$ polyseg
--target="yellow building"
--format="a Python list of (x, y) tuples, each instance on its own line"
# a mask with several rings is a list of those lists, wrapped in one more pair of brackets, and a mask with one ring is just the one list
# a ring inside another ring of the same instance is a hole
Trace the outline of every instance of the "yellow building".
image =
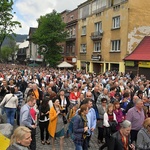
[(125, 64), (123, 60), (126, 56), (132, 52), (140, 42), (146, 35), (150, 35), (150, 1), (146, 0), (140, 1), (142, 0), (89, 0), (78, 6), (78, 53), (77, 68), (82, 69), (86, 68), (86, 71), (100, 73), (102, 73), (108, 70), (116, 70), (120, 72), (125, 72)]

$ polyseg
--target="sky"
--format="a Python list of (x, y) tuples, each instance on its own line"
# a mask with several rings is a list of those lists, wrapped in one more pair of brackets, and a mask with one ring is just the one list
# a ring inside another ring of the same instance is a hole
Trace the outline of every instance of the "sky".
[(20, 34), (28, 34), (29, 32), (29, 28), (32, 27), (37, 27), (38, 25), (36, 20), (42, 15), (44, 15), (51, 12), (55, 9), (57, 12), (61, 12), (67, 9), (68, 10), (72, 10), (76, 8), (78, 8), (76, 7), (87, 0), (14, 0), (13, 11), (15, 12), (13, 20), (16, 20), (20, 22), (22, 26), (22, 28), (19, 28), (15, 29), (15, 33)]

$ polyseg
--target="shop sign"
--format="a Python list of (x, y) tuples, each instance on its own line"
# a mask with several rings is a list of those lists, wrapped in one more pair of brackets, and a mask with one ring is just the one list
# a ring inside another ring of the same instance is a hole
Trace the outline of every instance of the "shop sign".
[(141, 63), (141, 60), (138, 64), (139, 67), (148, 68), (150, 68), (150, 62), (148, 62), (142, 61)]
[(125, 66), (129, 66), (134, 67), (134, 61), (125, 61)]

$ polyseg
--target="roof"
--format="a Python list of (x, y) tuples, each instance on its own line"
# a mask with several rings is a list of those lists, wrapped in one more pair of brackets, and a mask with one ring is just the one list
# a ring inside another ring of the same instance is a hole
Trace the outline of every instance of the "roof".
[(29, 45), (29, 41), (25, 41), (23, 42), (19, 45), (19, 49), (28, 47)]
[(145, 36), (143, 39), (135, 49), (132, 53), (125, 57), (124, 60), (139, 60), (146, 61), (150, 61), (150, 36)]
[(37, 28), (33, 27), (30, 27), (29, 31), (29, 35), (35, 32)]

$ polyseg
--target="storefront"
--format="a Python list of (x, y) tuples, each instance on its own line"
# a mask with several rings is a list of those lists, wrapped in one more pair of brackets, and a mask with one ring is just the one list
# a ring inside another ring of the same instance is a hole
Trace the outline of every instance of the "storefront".
[(143, 38), (143, 39), (131, 54), (130, 54), (126, 57), (124, 58), (125, 64), (125, 72), (129, 72), (132, 71), (136, 76), (137, 74), (146, 76), (147, 79), (150, 79), (150, 36), (147, 36)]

